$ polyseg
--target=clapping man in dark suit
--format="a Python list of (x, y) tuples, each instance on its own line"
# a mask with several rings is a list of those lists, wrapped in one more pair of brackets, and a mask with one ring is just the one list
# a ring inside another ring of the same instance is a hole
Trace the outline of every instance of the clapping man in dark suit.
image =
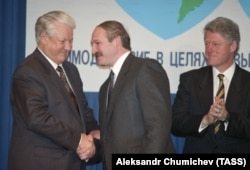
[[(180, 82), (173, 106), (173, 120), (172, 131), (174, 135), (185, 137), (184, 153), (250, 153), (250, 73), (238, 66), (235, 62), (235, 57), (238, 51), (240, 42), (240, 34), (238, 25), (230, 19), (222, 17), (218, 17), (207, 24), (204, 29), (204, 33), (205, 53), (208, 66), (195, 70), (189, 71), (180, 75)], [(224, 86), (222, 93), (223, 99), (216, 95), (219, 84), (218, 74), (224, 74), (223, 82)]]
[(111, 170), (111, 157), (113, 153), (174, 153), (174, 147), (172, 142), (170, 133), (172, 120), (169, 81), (166, 73), (162, 66), (155, 59), (144, 59), (136, 57), (131, 53), (130, 38), (127, 32), (122, 24), (116, 21), (105, 21), (96, 27), (93, 32), (91, 41), (92, 51), (99, 66), (105, 66), (110, 68), (114, 73), (114, 79), (112, 92), (110, 96), (109, 102), (107, 102), (108, 96), (109, 79), (107, 79), (101, 87), (99, 93), (99, 113), (101, 133), (101, 140), (103, 152), (103, 163), (104, 169)]
[[(84, 170), (87, 162), (94, 161), (94, 156), (97, 151), (99, 132), (99, 128), (97, 122), (94, 117), (92, 109), (89, 108), (83, 89), (83, 85), (78, 71), (76, 66), (66, 60), (69, 53), (72, 48), (73, 38), (73, 31), (75, 27), (75, 22), (71, 16), (61, 11), (51, 11), (38, 18), (35, 27), (37, 46), (33, 53), (26, 58), (16, 69), (13, 77), (11, 97), (12, 102), (13, 116), (12, 138), (11, 139), (9, 157), (9, 170)], [(71, 95), (68, 93), (57, 69), (59, 65), (66, 76), (66, 81), (70, 88), (71, 93), (75, 101), (71, 101)]]

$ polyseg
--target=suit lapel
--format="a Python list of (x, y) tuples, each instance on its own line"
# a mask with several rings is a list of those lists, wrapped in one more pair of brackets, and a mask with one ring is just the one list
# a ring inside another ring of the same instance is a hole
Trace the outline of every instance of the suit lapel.
[(73, 111), (73, 105), (70, 104), (71, 102), (71, 100), (69, 95), (67, 91), (66, 89), (65, 91), (65, 87), (60, 78), (57, 74), (55, 70), (53, 69), (49, 75), (50, 80), (57, 90), (58, 88), (60, 92), (67, 102), (67, 104), (69, 104), (70, 108), (72, 108)]
[[(241, 94), (245, 93), (243, 92), (239, 92), (241, 91), (241, 87), (239, 87), (243, 85), (241, 84), (244, 84), (244, 78), (242, 76), (241, 71), (239, 67), (239, 66), (236, 65), (236, 68), (230, 84), (228, 91), (226, 102), (226, 107), (229, 108), (233, 108), (231, 107), (235, 106), (235, 101), (240, 101), (241, 99)], [(231, 100), (232, 99), (234, 100)]]
[[(112, 92), (109, 107), (107, 109), (107, 121), (109, 121), (111, 117), (115, 106), (117, 101), (119, 100), (119, 94), (120, 94), (123, 87), (127, 79), (127, 73), (129, 72), (129, 68), (131, 65), (133, 58), (134, 57), (130, 54), (126, 59), (124, 62), (118, 75), (114, 86)], [(107, 81), (105, 85), (106, 87), (105, 89), (107, 90), (108, 83)], [(107, 123), (108, 125), (108, 122)]]
[[(201, 80), (199, 84), (199, 88), (197, 98), (198, 101), (204, 101), (204, 99), (207, 99), (207, 102), (199, 102), (201, 106), (201, 108), (205, 108), (210, 107), (210, 106), (213, 102), (213, 80), (212, 67), (208, 66), (200, 76), (202, 76)], [(208, 104), (206, 107), (205, 104)]]
[[(60, 91), (65, 91), (61, 89), (65, 88), (64, 87), (61, 82), (60, 78), (53, 67), (51, 65), (40, 52), (39, 50), (36, 50), (35, 53), (36, 56), (38, 56), (38, 58), (42, 64), (43, 64), (45, 69), (44, 68), (45, 75), (46, 73), (49, 80), (50, 78), (50, 81), (49, 82), (54, 85), (56, 89), (60, 89)], [(66, 93), (63, 93), (64, 97), (66, 97)]]
[(107, 79), (103, 84), (100, 89), (99, 96), (99, 100), (102, 102), (99, 102), (99, 118), (100, 124), (106, 126), (107, 122), (106, 124), (107, 120), (108, 112), (107, 104), (108, 86), (109, 82), (108, 81), (108, 77)]

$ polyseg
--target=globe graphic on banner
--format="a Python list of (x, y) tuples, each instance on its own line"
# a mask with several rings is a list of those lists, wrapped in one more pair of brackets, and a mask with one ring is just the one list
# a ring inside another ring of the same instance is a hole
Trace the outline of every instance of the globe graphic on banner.
[[(156, 35), (166, 40), (174, 37), (187, 31), (196, 25), (203, 20), (211, 13), (221, 4), (223, 0), (146, 0), (148, 1), (142, 0), (116, 0), (116, 1), (122, 9), (136, 21)], [(243, 10), (250, 19), (250, 0), (238, 0)]]

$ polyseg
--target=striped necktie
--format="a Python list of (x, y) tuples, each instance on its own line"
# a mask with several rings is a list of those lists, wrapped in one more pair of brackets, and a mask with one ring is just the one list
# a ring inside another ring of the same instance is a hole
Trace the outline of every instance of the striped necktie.
[[(218, 74), (219, 82), (218, 90), (217, 91), (216, 96), (222, 99), (224, 99), (225, 95), (224, 83), (223, 82), (224, 75), (222, 74)], [(220, 128), (222, 122), (221, 121), (217, 121), (216, 123), (215, 121), (214, 130), (214, 134), (217, 134), (219, 132)]]

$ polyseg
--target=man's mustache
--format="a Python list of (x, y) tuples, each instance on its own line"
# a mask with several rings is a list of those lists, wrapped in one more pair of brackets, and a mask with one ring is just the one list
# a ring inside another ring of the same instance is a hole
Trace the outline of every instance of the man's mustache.
[(96, 57), (102, 56), (102, 53), (98, 52), (97, 52), (92, 55)]

